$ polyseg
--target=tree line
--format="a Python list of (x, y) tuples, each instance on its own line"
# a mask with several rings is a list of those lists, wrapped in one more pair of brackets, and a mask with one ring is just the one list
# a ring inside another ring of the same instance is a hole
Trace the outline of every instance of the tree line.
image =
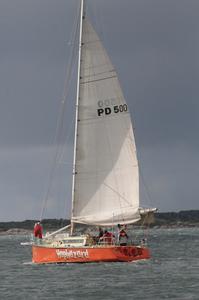
[[(180, 225), (189, 226), (199, 226), (199, 210), (183, 210), (185, 211), (173, 212), (158, 212), (154, 214), (154, 221), (149, 225), (153, 227), (156, 226), (170, 226), (174, 225), (176, 226)], [(34, 225), (38, 220), (26, 220), (24, 221), (18, 221), (0, 222), (0, 231), (5, 231), (11, 229), (17, 228), (21, 229), (25, 229), (29, 230), (33, 229)], [(64, 219), (44, 219), (43, 221), (42, 219), (42, 224), (46, 231), (47, 230), (55, 230), (70, 224), (70, 220)]]

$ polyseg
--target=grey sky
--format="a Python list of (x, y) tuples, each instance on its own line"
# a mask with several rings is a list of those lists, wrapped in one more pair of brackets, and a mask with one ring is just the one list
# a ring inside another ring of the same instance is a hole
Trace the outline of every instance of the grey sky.
[[(147, 200), (143, 182), (141, 177), (141, 201), (147, 205), (157, 206), (161, 211), (189, 209), (199, 209), (198, 199), (199, 157), (199, 141), (198, 137), (199, 121), (199, 2), (194, 0), (93, 0), (88, 2), (89, 14), (118, 72), (126, 99), (132, 112), (141, 170), (151, 201)], [(0, 220), (19, 220), (40, 217), (43, 196), (47, 188), (47, 180), (53, 153), (52, 141), (55, 134), (59, 106), (63, 91), (67, 59), (71, 48), (70, 38), (79, 0), (0, 0), (0, 126)], [(49, 201), (49, 209), (45, 216), (63, 217), (66, 209), (63, 198), (70, 200), (70, 186), (69, 171), (65, 163), (58, 170), (51, 198), (57, 197), (57, 206), (53, 201)], [(65, 128), (69, 127), (71, 122), (70, 115), (66, 115)], [(71, 152), (71, 143), (65, 152)]]

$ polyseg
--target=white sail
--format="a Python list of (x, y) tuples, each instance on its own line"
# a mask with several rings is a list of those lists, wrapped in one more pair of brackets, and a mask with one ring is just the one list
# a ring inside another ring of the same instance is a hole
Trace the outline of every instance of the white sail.
[(139, 183), (138, 166), (134, 139), (129, 111), (120, 87), (116, 72), (98, 36), (87, 19), (84, 18), (82, 28), (82, 44), (80, 74), (79, 98), (75, 169), (74, 196), (72, 212), (72, 222), (99, 225), (103, 226), (120, 223), (132, 223), (140, 219), (139, 210)]

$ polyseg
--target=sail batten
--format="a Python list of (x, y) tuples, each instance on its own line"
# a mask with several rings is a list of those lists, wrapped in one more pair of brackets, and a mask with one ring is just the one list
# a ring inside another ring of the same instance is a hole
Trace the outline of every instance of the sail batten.
[(97, 34), (88, 20), (85, 18), (82, 25), (82, 41), (79, 92), (78, 121), (78, 134), (76, 144), (75, 171), (76, 175), (75, 180), (72, 222), (105, 226), (121, 223), (126, 224), (135, 222), (140, 219), (139, 208), (139, 184), (138, 167), (135, 144), (131, 121), (129, 111), (121, 89), (117, 74)]

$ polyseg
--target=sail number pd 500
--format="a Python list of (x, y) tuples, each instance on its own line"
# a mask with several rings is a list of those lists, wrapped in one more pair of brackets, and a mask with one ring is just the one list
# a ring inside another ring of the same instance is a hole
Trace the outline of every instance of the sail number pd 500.
[(97, 109), (98, 116), (109, 115), (113, 113), (116, 113), (127, 112), (128, 109), (127, 104), (122, 104), (120, 105), (116, 105), (112, 107), (108, 107), (102, 108)]

